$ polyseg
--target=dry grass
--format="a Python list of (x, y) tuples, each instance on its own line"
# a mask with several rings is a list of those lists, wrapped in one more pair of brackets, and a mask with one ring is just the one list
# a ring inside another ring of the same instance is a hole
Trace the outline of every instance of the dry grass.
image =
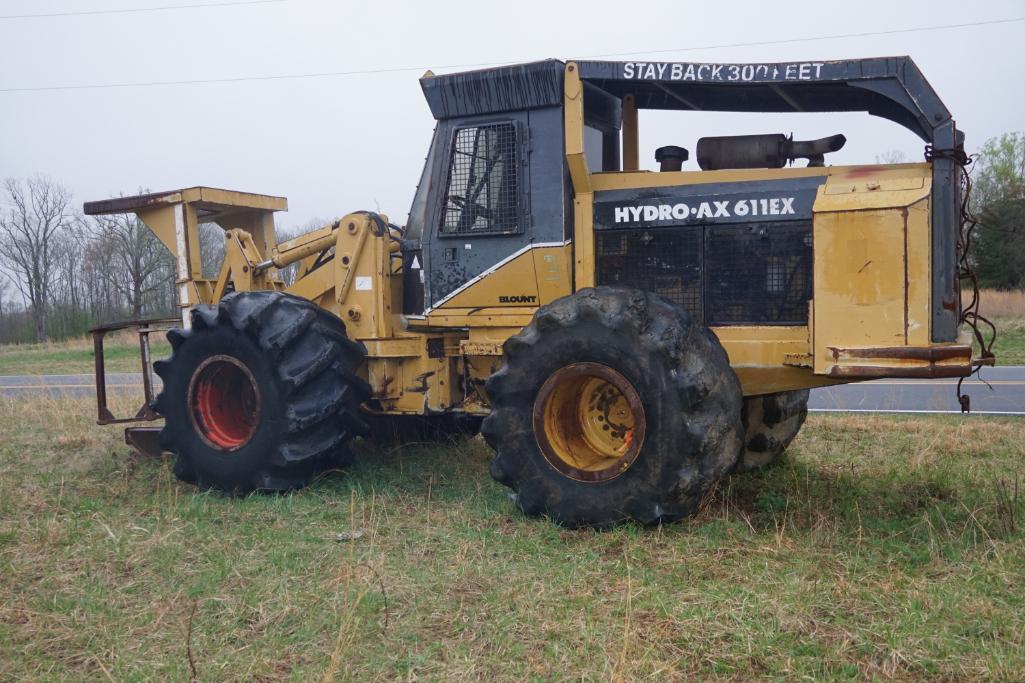
[[(92, 374), (94, 370), (93, 342), (90, 335), (57, 342), (0, 345), (0, 375), (73, 374)], [(125, 330), (108, 335), (104, 342), (105, 348), (106, 367), (108, 372), (139, 372), (140, 362), (138, 334)], [(151, 335), (151, 350), (155, 359), (168, 354), (170, 348), (162, 333)]]
[(1008, 318), (1025, 319), (1025, 290), (1007, 290), (985, 289), (980, 291), (980, 313), (989, 318)]
[[(490, 452), (479, 440), (385, 452), (361, 445), (359, 462), (350, 473), (331, 475), (296, 495), (225, 499), (176, 483), (165, 464), (132, 455), (116, 430), (92, 426), (88, 400), (0, 401), (0, 679), (189, 679), (191, 654), (200, 680), (591, 679), (637, 680), (698, 678), (1019, 679), (1025, 668), (1025, 559), (1020, 529), (1025, 509), (1013, 493), (1025, 453), (1022, 422), (1005, 419), (813, 416), (782, 465), (727, 481), (697, 519), (669, 527), (648, 530), (628, 525), (606, 533), (568, 531), (520, 516), (486, 472)], [(337, 533), (362, 529), (362, 538), (339, 544)]]

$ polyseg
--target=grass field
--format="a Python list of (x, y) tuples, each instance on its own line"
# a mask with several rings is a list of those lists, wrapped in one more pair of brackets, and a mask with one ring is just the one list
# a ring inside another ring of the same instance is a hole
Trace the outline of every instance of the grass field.
[(998, 334), (993, 350), (996, 355), (998, 365), (1025, 365), (1025, 318), (1020, 319), (998, 319), (994, 321), (997, 327)]
[[(0, 345), (0, 375), (75, 374), (93, 374), (95, 366), (92, 337), (83, 337), (60, 342), (33, 344)], [(111, 372), (140, 372), (140, 354), (137, 335), (133, 333), (111, 334), (105, 342), (106, 371)], [(154, 360), (169, 355), (170, 348), (162, 332), (151, 335), (151, 350)]]
[[(1025, 672), (1025, 505), (1015, 490), (1022, 478), (1025, 432), (1019, 421), (982, 418), (892, 418), (813, 415), (782, 465), (727, 481), (696, 519), (664, 528), (621, 527), (609, 532), (570, 531), (521, 516), (486, 472), (490, 453), (480, 440), (383, 452), (360, 444), (358, 464), (294, 495), (226, 499), (177, 484), (163, 463), (134, 455), (121, 442), (117, 429), (92, 426), (90, 400), (0, 400), (0, 679), (188, 680), (193, 666), (198, 680), (591, 679), (641, 680), (691, 677), (1021, 679)], [(338, 533), (360, 534), (355, 540), (338, 542)]]
[[(980, 292), (980, 313), (991, 320), (997, 326), (997, 338), (993, 350), (996, 355), (998, 365), (1025, 365), (1025, 291), (1017, 290), (1013, 291), (991, 290), (987, 289)], [(989, 331), (983, 326), (983, 332), (988, 335)], [(975, 344), (976, 350), (979, 344)]]

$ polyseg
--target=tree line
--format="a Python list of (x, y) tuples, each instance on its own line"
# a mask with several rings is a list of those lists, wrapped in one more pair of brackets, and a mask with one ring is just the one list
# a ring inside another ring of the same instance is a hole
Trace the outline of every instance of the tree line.
[[(178, 304), (174, 258), (154, 234), (133, 215), (85, 217), (74, 203), (71, 192), (60, 183), (42, 174), (23, 179), (6, 178), (0, 193), (0, 343), (57, 340), (82, 334), (95, 325), (118, 320), (176, 316)], [(200, 234), (204, 275), (216, 276), (224, 250), (223, 232), (214, 225), (201, 225)]]
[[(68, 189), (48, 176), (38, 175), (23, 179), (7, 178), (0, 189), (0, 343), (44, 341), (80, 335), (94, 325), (117, 320), (176, 316), (175, 263), (166, 247), (133, 215), (86, 217), (78, 210)], [(971, 254), (981, 286), (1003, 289), (1025, 289), (1025, 133), (1016, 132), (990, 139), (980, 148), (972, 172), (972, 207), (978, 221)], [(224, 252), (223, 232), (217, 226), (204, 224), (199, 227), (204, 277), (216, 277)], [(313, 220), (297, 231), (278, 231), (281, 240), (326, 223)], [(882, 164), (904, 161), (891, 154), (878, 158)]]
[(988, 140), (979, 151), (973, 176), (972, 205), (978, 223), (974, 240), (970, 248), (980, 285), (1001, 289), (1025, 289), (1025, 132), (1007, 134)]

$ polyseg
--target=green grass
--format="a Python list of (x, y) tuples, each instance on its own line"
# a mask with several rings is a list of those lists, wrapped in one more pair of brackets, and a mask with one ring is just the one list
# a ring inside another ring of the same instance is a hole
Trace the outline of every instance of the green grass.
[[(0, 679), (189, 679), (191, 654), (200, 680), (590, 679), (673, 679), (690, 677), (1018, 679), (1025, 670), (1025, 555), (1022, 541), (1025, 504), (1012, 499), (1025, 452), (1022, 422), (978, 417), (894, 418), (813, 415), (781, 465), (725, 482), (697, 518), (664, 528), (620, 527), (608, 532), (572, 531), (522, 517), (486, 471), (490, 453), (481, 441), (383, 451), (360, 444), (358, 465), (295, 494), (228, 499), (176, 483), (166, 464), (130, 453), (117, 429), (92, 426), (88, 400), (0, 401)], [(357, 529), (364, 535), (339, 544), (335, 534)]]
[(1025, 319), (1004, 318), (994, 320), (997, 328), (997, 337), (993, 349), (996, 356), (998, 365), (1025, 365)]
[[(77, 339), (72, 341), (36, 344), (0, 345), (0, 375), (77, 374), (93, 374), (95, 367), (92, 339)], [(140, 372), (140, 354), (138, 342), (125, 336), (115, 336), (105, 343), (106, 372)], [(151, 337), (151, 352), (154, 360), (170, 354), (170, 347), (160, 333)]]

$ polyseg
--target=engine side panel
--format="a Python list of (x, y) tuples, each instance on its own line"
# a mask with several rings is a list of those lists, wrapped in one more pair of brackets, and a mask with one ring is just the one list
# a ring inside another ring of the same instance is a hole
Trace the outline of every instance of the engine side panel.
[(818, 187), (825, 182), (824, 176), (773, 180), (597, 192), (595, 197), (596, 269), (597, 284), (629, 286), (656, 292), (688, 309), (694, 317), (711, 326), (742, 325), (807, 325), (809, 301), (812, 297), (812, 209)]

